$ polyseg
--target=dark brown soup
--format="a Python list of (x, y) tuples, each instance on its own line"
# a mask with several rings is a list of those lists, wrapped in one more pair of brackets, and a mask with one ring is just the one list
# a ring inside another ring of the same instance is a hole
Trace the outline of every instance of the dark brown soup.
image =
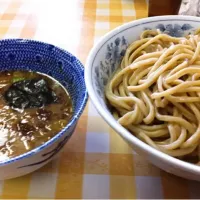
[(60, 84), (55, 80), (43, 74), (27, 71), (10, 71), (6, 72), (0, 72), (0, 148), (0, 160), (4, 160), (24, 153), (31, 150), (47, 141), (59, 132), (69, 121), (73, 112), (71, 99), (68, 93), (61, 84)]

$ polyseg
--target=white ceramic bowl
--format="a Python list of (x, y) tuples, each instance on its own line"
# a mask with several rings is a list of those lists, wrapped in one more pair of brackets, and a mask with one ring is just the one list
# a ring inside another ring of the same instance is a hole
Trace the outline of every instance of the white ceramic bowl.
[(134, 21), (118, 27), (107, 34), (93, 47), (88, 57), (86, 65), (85, 80), (89, 95), (93, 103), (97, 110), (104, 119), (120, 136), (126, 140), (137, 153), (144, 157), (152, 163), (162, 169), (170, 173), (189, 179), (198, 180), (200, 181), (200, 167), (177, 159), (167, 155), (151, 147), (138, 139), (123, 127), (113, 118), (106, 105), (104, 95), (104, 87), (113, 72), (119, 65), (121, 58), (129, 44), (138, 39), (141, 32), (147, 29), (154, 29), (159, 28), (163, 32), (175, 36), (181, 36), (189, 33), (200, 27), (200, 18), (185, 16), (160, 16), (158, 17), (152, 17)]

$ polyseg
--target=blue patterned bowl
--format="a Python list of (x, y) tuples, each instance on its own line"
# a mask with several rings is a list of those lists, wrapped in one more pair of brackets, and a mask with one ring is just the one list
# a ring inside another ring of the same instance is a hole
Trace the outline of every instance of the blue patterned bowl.
[(94, 105), (100, 114), (109, 125), (126, 141), (130, 144), (135, 151), (160, 168), (170, 173), (190, 179), (199, 180), (200, 182), (200, 167), (192, 164), (187, 163), (167, 155), (153, 148), (139, 140), (116, 121), (111, 114), (108, 108), (105, 100), (104, 89), (108, 80), (119, 65), (128, 45), (139, 38), (141, 32), (147, 29), (156, 29), (158, 28), (163, 32), (172, 36), (177, 37), (182, 36), (186, 34), (191, 33), (196, 29), (200, 28), (200, 18), (196, 17), (182, 16), (161, 16), (159, 17), (153, 17), (134, 21), (118, 27), (107, 34), (94, 46), (88, 57), (86, 65), (85, 80), (89, 95)]
[(29, 152), (14, 158), (0, 162), (0, 179), (8, 179), (24, 175), (33, 171), (41, 167), (51, 160), (63, 147), (72, 134), (76, 126), (78, 120), (86, 104), (88, 97), (84, 80), (84, 68), (78, 59), (66, 51), (52, 45), (30, 40), (16, 39), (0, 40), (0, 71), (9, 70), (30, 70), (44, 73), (58, 80), (67, 90), (72, 98), (74, 113), (72, 118), (68, 124), (55, 136), (44, 144), (36, 148)]

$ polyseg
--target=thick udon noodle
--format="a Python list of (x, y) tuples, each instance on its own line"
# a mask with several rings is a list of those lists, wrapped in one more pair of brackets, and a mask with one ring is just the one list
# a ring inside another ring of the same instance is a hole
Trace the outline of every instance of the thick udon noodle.
[(200, 160), (200, 36), (197, 30), (195, 34), (177, 38), (162, 33), (158, 30), (147, 30), (142, 33), (139, 40), (135, 41), (129, 46), (121, 63), (121, 67), (116, 72), (107, 84), (105, 93), (108, 101), (112, 108), (113, 115), (121, 125), (125, 127), (137, 137), (151, 146), (171, 156), (180, 158), (191, 157), (197, 157), (196, 162)]

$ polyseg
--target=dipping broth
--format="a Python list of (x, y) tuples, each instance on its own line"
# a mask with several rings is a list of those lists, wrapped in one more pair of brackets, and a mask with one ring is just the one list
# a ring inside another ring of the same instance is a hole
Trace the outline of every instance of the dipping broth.
[(29, 71), (8, 71), (6, 72), (0, 72), (0, 148), (0, 161), (9, 158), (14, 157), (29, 151), (43, 144), (54, 136), (65, 127), (71, 118), (73, 112), (71, 99), (68, 93), (60, 83), (46, 75)]

